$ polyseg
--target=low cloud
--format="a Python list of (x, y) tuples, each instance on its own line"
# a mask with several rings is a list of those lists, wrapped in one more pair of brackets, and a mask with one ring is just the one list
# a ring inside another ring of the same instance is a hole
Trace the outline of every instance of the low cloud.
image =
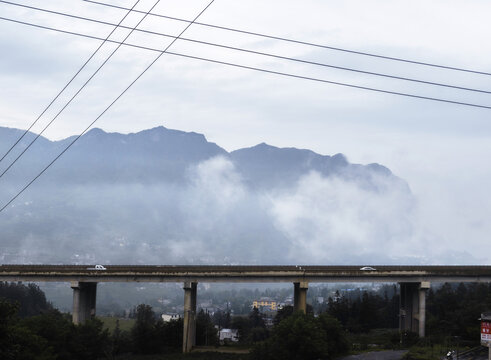
[(410, 192), (396, 179), (382, 174), (374, 176), (370, 181), (376, 186), (368, 187), (354, 177), (350, 180), (334, 176), (326, 177), (314, 171), (306, 174), (290, 186), (279, 189), (259, 190), (248, 187), (231, 161), (220, 155), (191, 167), (187, 171), (187, 180), (180, 185), (165, 183), (148, 185), (136, 184), (114, 185), (82, 185), (51, 188), (29, 193), (25, 200), (8, 209), (0, 224), (4, 232), (2, 262), (65, 263), (151, 264), (382, 264), (404, 263), (408, 264), (461, 262), (470, 263), (477, 261), (464, 252), (451, 249), (441, 251), (442, 238), (425, 230), (418, 203)]

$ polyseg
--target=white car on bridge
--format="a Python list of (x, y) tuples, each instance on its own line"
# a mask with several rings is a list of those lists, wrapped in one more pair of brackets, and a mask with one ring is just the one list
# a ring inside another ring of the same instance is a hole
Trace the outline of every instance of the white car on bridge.
[(102, 265), (98, 264), (96, 265), (92, 268), (88, 267), (90, 268), (87, 268), (87, 270), (107, 270), (106, 267), (105, 267)]

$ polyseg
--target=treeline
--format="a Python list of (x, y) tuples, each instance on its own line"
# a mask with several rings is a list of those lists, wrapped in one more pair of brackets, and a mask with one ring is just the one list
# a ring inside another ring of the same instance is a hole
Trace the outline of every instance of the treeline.
[[(142, 304), (134, 310), (136, 322), (130, 331), (121, 331), (118, 321), (114, 330), (111, 334), (97, 318), (80, 325), (73, 325), (70, 314), (63, 314), (48, 307), (39, 314), (23, 318), (19, 316), (19, 302), (0, 298), (0, 359), (11, 360), (21, 359), (26, 360), (34, 359), (53, 360), (111, 359), (123, 354), (165, 354), (181, 352), (182, 346), (183, 324), (182, 319), (165, 322), (155, 314), (151, 306)], [(349, 348), (341, 324), (327, 313), (315, 318), (311, 311), (306, 315), (301, 313), (295, 314), (290, 306), (279, 311), (275, 319), (275, 327), (268, 329), (261, 314), (257, 309), (253, 309), (248, 316), (230, 316), (229, 312), (215, 313), (213, 317), (201, 309), (196, 316), (196, 345), (219, 345), (216, 323), (220, 328), (229, 327), (238, 329), (240, 343), (254, 346), (253, 359), (327, 359), (340, 352), (344, 352)], [(33, 287), (16, 284), (17, 291), (24, 287), (25, 291)]]
[[(479, 318), (481, 313), (491, 310), (491, 284), (475, 283), (461, 283), (453, 284), (445, 283), (440, 286), (431, 288), (427, 293), (426, 306), (426, 336), (437, 342), (449, 337), (457, 337), (464, 341), (479, 342)], [(396, 285), (383, 287), (379, 292), (354, 291), (347, 293), (336, 292), (335, 296), (329, 298), (325, 309), (329, 314), (338, 319), (345, 328), (353, 333), (364, 333), (370, 330), (383, 328), (392, 329), (397, 329), (399, 325), (399, 296)]]
[[(155, 314), (151, 306), (142, 304), (134, 309), (135, 324), (130, 331), (121, 331), (118, 322), (112, 334), (105, 330), (101, 320), (95, 319), (82, 325), (73, 325), (70, 316), (53, 309), (37, 286), (17, 284), (1, 284), (2, 294), (12, 296), (8, 301), (0, 298), (0, 359), (67, 359), (83, 359), (112, 358), (121, 354), (160, 354), (181, 352), (182, 345), (183, 323), (182, 319), (165, 322)], [(196, 319), (196, 345), (214, 346), (219, 343), (216, 327), (238, 329), (240, 344), (254, 346), (251, 358), (255, 360), (296, 359), (330, 359), (350, 349), (349, 333), (361, 334), (373, 329), (387, 328), (394, 329), (398, 328), (399, 297), (396, 286), (387, 286), (378, 292), (362, 292), (337, 293), (327, 301), (324, 312), (315, 315), (312, 306), (308, 306), (307, 314), (295, 313), (290, 305), (277, 312), (272, 327), (266, 325), (264, 316), (255, 308), (246, 316), (231, 316), (229, 312), (215, 312), (213, 316), (200, 309)], [(427, 336), (436, 342), (450, 336), (466, 341), (479, 342), (479, 323), (477, 319), (482, 312), (491, 309), (491, 284), (446, 284), (429, 290), (427, 298)], [(394, 337), (388, 343), (399, 344), (399, 334), (395, 330)]]
[(383, 287), (379, 292), (355, 291), (350, 293), (342, 294), (337, 290), (334, 297), (329, 297), (326, 310), (331, 315), (340, 321), (343, 326), (351, 332), (357, 333), (366, 332), (371, 329), (380, 328), (393, 329), (399, 327), (399, 295), (397, 291), (396, 285)]
[(426, 330), (427, 335), (437, 342), (445, 337), (451, 336), (464, 341), (478, 342), (480, 338), (480, 323), (478, 319), (482, 313), (491, 310), (491, 283), (487, 284), (480, 283), (458, 284), (449, 284), (447, 283), (436, 289), (431, 288), (428, 292), (426, 306), (427, 313)]
[(30, 283), (27, 285), (20, 283), (16, 283), (0, 282), (0, 298), (4, 298), (13, 303), (18, 303), (18, 315), (22, 318), (37, 315), (52, 310), (53, 308), (52, 304), (47, 301), (44, 293), (37, 285)]
[[(23, 359), (64, 360), (111, 359), (120, 354), (134, 353), (139, 354), (174, 353), (178, 352), (182, 349), (183, 320), (177, 320), (166, 322), (158, 319), (150, 306), (141, 304), (137, 308), (136, 321), (131, 331), (122, 331), (117, 323), (115, 330), (110, 334), (108, 330), (104, 328), (102, 321), (96, 318), (79, 325), (73, 325), (70, 314), (63, 314), (56, 310), (46, 311), (39, 315), (23, 318), (19, 318), (19, 304), (0, 298), (0, 359), (5, 360)], [(197, 324), (197, 334), (206, 334), (215, 345), (218, 341), (210, 317), (199, 313)], [(202, 345), (207, 339), (201, 336), (196, 340)]]
[(256, 344), (251, 354), (251, 360), (295, 360), (300, 359), (305, 360), (328, 359), (332, 359), (342, 354), (347, 353), (350, 348), (345, 331), (339, 321), (331, 316), (327, 313), (320, 314), (317, 318), (310, 313), (295, 312), (287, 311), (282, 320), (277, 321), (266, 340)]
[(39, 315), (19, 319), (19, 304), (0, 298), (0, 359), (11, 360), (21, 359), (26, 360), (34, 359), (53, 360), (74, 360), (96, 359), (104, 356), (109, 348), (110, 338), (108, 331), (103, 329), (103, 323), (96, 319), (77, 326), (73, 325), (69, 315), (63, 314), (56, 310), (50, 310)]

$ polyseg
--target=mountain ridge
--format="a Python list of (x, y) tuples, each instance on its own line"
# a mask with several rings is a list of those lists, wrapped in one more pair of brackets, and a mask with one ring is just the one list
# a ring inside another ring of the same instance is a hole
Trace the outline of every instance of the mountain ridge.
[[(231, 161), (246, 183), (253, 187), (266, 188), (289, 185), (310, 171), (316, 171), (325, 176), (337, 175), (346, 179), (363, 178), (368, 182), (370, 176), (374, 175), (398, 178), (386, 167), (377, 163), (365, 165), (349, 163), (345, 155), (339, 153), (331, 156), (319, 154), (311, 150), (288, 147), (282, 148), (263, 143), (229, 152), (213, 142), (209, 142), (203, 134), (171, 129), (161, 126), (127, 134), (108, 132), (98, 128), (93, 128), (85, 134), (60, 158), (47, 175), (53, 180), (57, 178), (62, 181), (87, 183), (92, 181), (103, 182), (179, 182), (186, 181), (186, 169), (199, 163), (220, 155)], [(24, 176), (27, 170), (21, 167), (35, 167), (54, 157), (65, 146), (70, 143), (73, 137), (53, 141), (41, 136), (36, 142), (14, 166), (22, 169), (16, 172)], [(0, 127), (0, 152), (5, 152), (23, 131), (19, 129)], [(20, 152), (37, 134), (29, 132), (14, 153)], [(20, 179), (13, 176), (13, 180)]]

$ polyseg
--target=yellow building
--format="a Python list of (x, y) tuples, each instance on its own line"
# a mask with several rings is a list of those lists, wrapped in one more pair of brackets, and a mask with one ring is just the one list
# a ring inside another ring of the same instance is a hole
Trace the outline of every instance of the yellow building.
[(259, 300), (254, 300), (253, 303), (253, 307), (260, 309), (265, 307), (271, 309), (269, 310), (276, 311), (277, 309), (277, 303), (276, 301), (269, 298), (262, 298)]

